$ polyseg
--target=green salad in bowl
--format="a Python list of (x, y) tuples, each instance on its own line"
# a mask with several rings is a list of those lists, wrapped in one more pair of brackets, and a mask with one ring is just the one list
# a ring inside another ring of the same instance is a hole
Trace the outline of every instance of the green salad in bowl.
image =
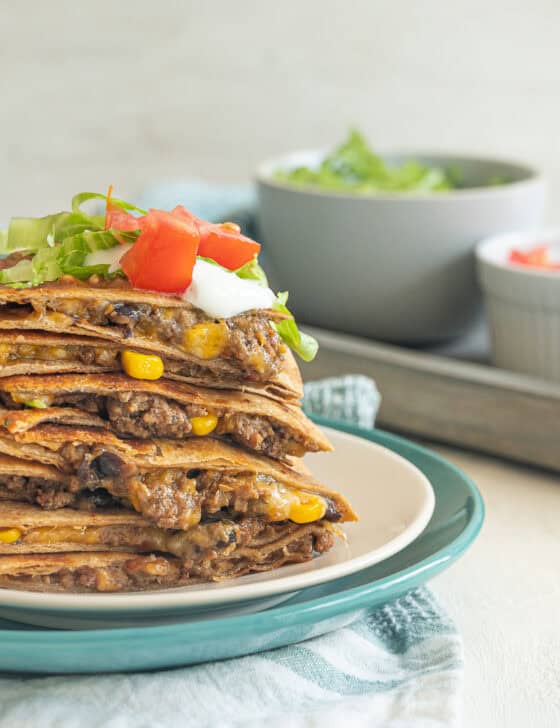
[(530, 230), (540, 225), (544, 202), (544, 182), (538, 171), (523, 163), (458, 153), (430, 153), (419, 148), (379, 157), (360, 133), (353, 130), (345, 142), (333, 151), (321, 149), (297, 150), (262, 162), (257, 171), (259, 218), (272, 280), (290, 280), (290, 291), (296, 304), (295, 315), (303, 322), (327, 329), (391, 342), (418, 345), (445, 341), (464, 334), (480, 315), (481, 297), (475, 278), (474, 246), (480, 239), (509, 230)]
[(318, 165), (303, 165), (288, 169), (277, 170), (275, 177), (278, 181), (308, 187), (359, 194), (371, 194), (391, 192), (442, 192), (467, 187), (506, 184), (510, 181), (506, 176), (496, 175), (473, 183), (466, 180), (461, 168), (454, 166), (447, 167), (435, 165), (420, 159), (406, 159), (387, 160), (376, 154), (363, 134), (357, 130), (351, 130), (343, 143), (326, 155)]

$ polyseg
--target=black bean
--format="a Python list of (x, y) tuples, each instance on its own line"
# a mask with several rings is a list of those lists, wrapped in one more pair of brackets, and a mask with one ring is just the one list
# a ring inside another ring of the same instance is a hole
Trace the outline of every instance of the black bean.
[(93, 491), (89, 494), (89, 499), (93, 506), (100, 508), (104, 508), (116, 505), (117, 501), (113, 497), (108, 491), (102, 488), (100, 488)]
[(122, 302), (118, 302), (113, 305), (113, 310), (120, 314), (120, 315), (136, 319), (140, 317), (141, 313), (137, 305), (129, 303)]
[(123, 467), (123, 462), (118, 456), (110, 452), (103, 452), (91, 462), (90, 467), (101, 477), (117, 477), (122, 475)]
[(327, 507), (324, 517), (323, 515), (324, 520), (332, 522), (338, 521), (341, 519), (341, 515), (333, 501), (327, 498)]
[(118, 302), (112, 305), (112, 310), (108, 313), (108, 317), (113, 323), (130, 326), (134, 321), (134, 323), (138, 322), (142, 315), (142, 311), (136, 306), (130, 303)]

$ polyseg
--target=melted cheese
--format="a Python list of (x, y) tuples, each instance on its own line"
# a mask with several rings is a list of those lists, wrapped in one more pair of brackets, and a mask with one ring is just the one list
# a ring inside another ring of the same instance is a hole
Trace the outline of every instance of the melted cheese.
[(322, 497), (302, 491), (285, 487), (279, 484), (271, 484), (266, 488), (267, 506), (267, 514), (271, 521), (291, 520), (296, 523), (306, 523), (320, 520), (326, 514), (327, 504)]

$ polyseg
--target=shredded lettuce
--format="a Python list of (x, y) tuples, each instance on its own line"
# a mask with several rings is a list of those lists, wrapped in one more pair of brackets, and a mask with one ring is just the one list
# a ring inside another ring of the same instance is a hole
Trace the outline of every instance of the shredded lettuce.
[[(66, 274), (85, 280), (93, 274), (108, 275), (110, 265), (85, 265), (86, 258), (89, 253), (114, 247), (122, 243), (132, 243), (139, 237), (140, 231), (104, 230), (105, 218), (100, 215), (89, 215), (80, 208), (83, 203), (93, 199), (107, 200), (106, 194), (85, 192), (74, 196), (70, 210), (39, 218), (13, 218), (7, 230), (0, 235), (0, 253), (9, 254), (17, 250), (23, 250), (32, 257), (0, 272), (0, 284), (16, 287), (33, 286), (56, 280)], [(121, 200), (112, 198), (112, 203), (123, 209), (143, 212), (142, 210)]]
[(71, 275), (80, 279), (86, 279), (95, 274), (107, 276), (110, 268), (109, 264), (85, 265), (85, 261), (88, 254), (97, 250), (112, 248), (120, 244), (121, 240), (130, 243), (135, 241), (139, 235), (140, 231), (123, 232), (101, 231), (87, 231), (65, 238), (62, 242), (40, 248), (36, 251), (31, 259), (22, 260), (12, 267), (0, 271), (0, 284), (8, 285), (24, 283), (35, 286), (50, 281), (54, 281), (64, 275)]
[(20, 260), (17, 264), (9, 268), (0, 271), (0, 283), (5, 284), (24, 283), (30, 281), (33, 276), (33, 269), (32, 260)]
[[(83, 203), (93, 200), (107, 200), (107, 196), (99, 193), (83, 192), (72, 197), (71, 210), (39, 218), (13, 218), (7, 230), (0, 230), (0, 255), (24, 250), (25, 257), (12, 266), (0, 271), (0, 284), (17, 288), (29, 287), (56, 280), (65, 275), (71, 275), (79, 279), (86, 279), (95, 274), (103, 276), (123, 275), (122, 270), (110, 275), (108, 264), (86, 265), (87, 256), (96, 251), (112, 248), (122, 243), (134, 243), (141, 233), (141, 230), (129, 231), (105, 230), (105, 217), (100, 215), (89, 215), (82, 208)], [(281, 292), (272, 307), (290, 317), (273, 325), (283, 341), (305, 361), (311, 361), (317, 353), (318, 343), (313, 337), (300, 332), (293, 316), (286, 306), (289, 293)], [(268, 286), (267, 277), (256, 257), (232, 273), (243, 279), (255, 281), (262, 286)], [(144, 210), (124, 201), (111, 197), (111, 203), (129, 212), (145, 214)], [(216, 261), (206, 258), (198, 257), (222, 268)], [(28, 406), (40, 406), (34, 399)]]
[(428, 165), (412, 159), (396, 165), (389, 164), (374, 152), (363, 135), (356, 130), (351, 130), (346, 141), (325, 158), (318, 168), (306, 167), (302, 166), (291, 170), (281, 170), (276, 175), (278, 180), (304, 186), (313, 186), (327, 189), (352, 192), (358, 194), (373, 194), (381, 192), (433, 192), (449, 190), (457, 186), (449, 171), (439, 167)]
[(272, 308), (290, 316), (291, 317), (275, 324), (274, 325), (278, 333), (286, 344), (301, 357), (304, 361), (309, 362), (315, 358), (319, 346), (317, 340), (313, 337), (300, 331), (293, 316), (286, 305), (289, 295), (287, 291), (278, 293)]
[[(124, 234), (119, 232), (118, 240), (116, 236), (117, 231), (104, 231), (105, 219), (103, 215), (90, 215), (82, 210), (81, 205), (87, 201), (97, 199), (107, 201), (107, 196), (100, 193), (84, 192), (76, 195), (72, 198), (71, 211), (64, 211), (43, 217), (37, 218), (12, 218), (7, 230), (0, 231), (0, 253), (8, 254), (15, 250), (22, 249), (33, 251), (64, 241), (70, 237), (98, 232), (103, 235), (112, 234), (111, 245), (115, 245), (121, 242), (127, 242), (126, 237), (121, 238)], [(145, 211), (125, 201), (115, 198), (111, 198), (112, 204), (124, 210), (145, 214)], [(111, 247), (106, 244), (101, 247)], [(96, 247), (91, 250), (100, 248)]]
[[(101, 200), (107, 203), (107, 195), (101, 193), (91, 192), (82, 192), (73, 196), (71, 204), (73, 213), (78, 214), (84, 214), (81, 208), (81, 205), (86, 202), (92, 200)], [(118, 198), (111, 197), (111, 204), (124, 210), (130, 212), (135, 212), (141, 215), (145, 215), (147, 211), (123, 200)], [(104, 225), (105, 219), (101, 216), (95, 216), (95, 218), (101, 225), (101, 229)]]
[(93, 219), (87, 216), (70, 212), (62, 212), (40, 218), (12, 218), (0, 252), (9, 253), (18, 249), (24, 249), (32, 251), (48, 246), (52, 246), (55, 242), (85, 231), (102, 229), (102, 225), (98, 226)]
[(259, 285), (268, 287), (268, 280), (264, 271), (258, 262), (256, 255), (253, 259), (235, 271), (236, 275), (241, 278), (244, 279), (256, 281)]

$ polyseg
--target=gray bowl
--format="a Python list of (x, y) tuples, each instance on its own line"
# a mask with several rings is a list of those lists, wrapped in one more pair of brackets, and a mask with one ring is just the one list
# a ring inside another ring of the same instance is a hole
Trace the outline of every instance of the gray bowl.
[(502, 232), (531, 230), (541, 223), (545, 195), (544, 182), (537, 172), (525, 165), (486, 159), (417, 154), (395, 155), (392, 159), (414, 158), (433, 165), (461, 168), (465, 185), (475, 185), (498, 175), (513, 180), (501, 186), (469, 187), (442, 193), (400, 193), (364, 196), (302, 188), (274, 180), (276, 170), (317, 164), (325, 153), (316, 151), (297, 153), (263, 163), (258, 170), (259, 215), (267, 264), (271, 268), (273, 284), (290, 290), (290, 307), (300, 320), (317, 326), (392, 342), (419, 344), (448, 340), (465, 332), (478, 316), (482, 302), (475, 275), (474, 247), (477, 241)]

